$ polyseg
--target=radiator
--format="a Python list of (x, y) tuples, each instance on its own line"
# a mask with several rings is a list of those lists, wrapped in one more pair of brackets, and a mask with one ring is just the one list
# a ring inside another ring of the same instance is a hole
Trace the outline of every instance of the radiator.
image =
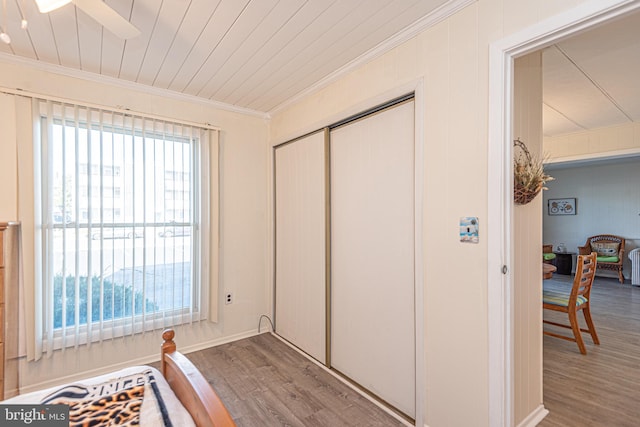
[(640, 285), (640, 248), (637, 248), (630, 251), (629, 256), (630, 261), (631, 259), (632, 269), (632, 278), (631, 276), (632, 285)]

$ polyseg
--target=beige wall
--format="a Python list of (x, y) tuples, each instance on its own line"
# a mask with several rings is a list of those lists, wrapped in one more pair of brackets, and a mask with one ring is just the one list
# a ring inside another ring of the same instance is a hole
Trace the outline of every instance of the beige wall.
[(585, 159), (604, 156), (616, 156), (633, 153), (640, 153), (640, 123), (627, 123), (623, 124), (551, 137), (545, 137), (543, 145), (545, 154), (550, 162)]
[(0, 203), (0, 222), (12, 221), (17, 219), (17, 165), (16, 136), (16, 116), (14, 108), (8, 108), (3, 101), (8, 100), (0, 93), (0, 106), (2, 113), (0, 116), (0, 154), (2, 152), (0, 170), (0, 184), (1, 182), (0, 192), (2, 203)]
[[(272, 144), (300, 135), (416, 87), (419, 81), (423, 82), (423, 96), (418, 100), (424, 127), (424, 207), (425, 359), (426, 388), (425, 393), (426, 422), (430, 427), (451, 426), (488, 426), (488, 386), (487, 277), (486, 237), (487, 187), (488, 46), (492, 42), (583, 2), (579, 0), (480, 0), (407, 42), (275, 115), (271, 121), (269, 139)], [(135, 110), (171, 117), (214, 123), (222, 128), (222, 218), (221, 287), (233, 287), (235, 304), (223, 308), (220, 324), (191, 328), (181, 333), (180, 346), (227, 337), (255, 329), (259, 313), (269, 312), (271, 244), (267, 226), (270, 152), (267, 148), (264, 122), (260, 119), (204, 106), (54, 75), (35, 72), (24, 67), (1, 64), (0, 85), (107, 105), (123, 105)], [(135, 356), (150, 357), (157, 347), (156, 337), (145, 336), (143, 344), (122, 341), (104, 348), (96, 345), (90, 350), (44, 360), (40, 363), (28, 365), (28, 382), (33, 383), (128, 360)], [(480, 244), (460, 244), (458, 237), (458, 220), (464, 216), (478, 216), (480, 220)], [(0, 164), (1, 177), (10, 184), (3, 196), (15, 200), (15, 172), (6, 172), (13, 163), (12, 157), (1, 157)], [(525, 375), (532, 383), (539, 379), (536, 369)], [(19, 148), (3, 140), (2, 147), (11, 151)], [(8, 207), (2, 213), (12, 214), (16, 208)], [(523, 405), (517, 416), (529, 406)]]
[[(423, 81), (424, 96), (415, 101), (422, 104), (424, 132), (424, 283), (426, 396), (425, 400), (426, 424), (430, 426), (487, 426), (489, 422), (488, 405), (488, 383), (487, 278), (486, 238), (487, 188), (488, 47), (490, 43), (552, 15), (577, 5), (580, 1), (480, 0), (396, 48), (274, 115), (271, 122), (270, 137), (273, 144), (298, 136), (397, 95)], [(458, 222), (462, 216), (479, 216), (481, 242), (477, 245), (459, 243)], [(540, 368), (536, 365), (532, 371), (521, 370), (519, 379), (534, 387), (531, 401), (540, 403)], [(531, 406), (529, 397), (515, 396), (526, 401), (516, 413), (519, 419)], [(536, 323), (541, 314), (536, 310), (523, 315)], [(540, 226), (532, 241), (539, 243)]]
[[(514, 397), (515, 404), (514, 413), (516, 422), (522, 420), (542, 404), (542, 311), (541, 307), (542, 283), (541, 253), (542, 237), (542, 194), (526, 205), (517, 205), (513, 211), (514, 245), (513, 287), (514, 303)], [(538, 51), (515, 60), (514, 81), (514, 117), (513, 126), (514, 136), (524, 142), (533, 157), (540, 159), (542, 143), (542, 54)]]
[[(0, 88), (18, 88), (35, 93), (106, 106), (121, 106), (135, 111), (199, 123), (210, 123), (220, 127), (220, 271), (211, 274), (219, 274), (219, 296), (226, 290), (234, 292), (234, 303), (230, 305), (219, 304), (219, 323), (205, 323), (177, 328), (177, 343), (179, 348), (188, 350), (255, 333), (260, 314), (271, 314), (266, 266), (267, 224), (266, 220), (267, 192), (265, 181), (267, 174), (267, 123), (263, 117), (224, 110), (210, 104), (166, 97), (116, 85), (104, 84), (40, 71), (21, 65), (2, 63), (0, 67)], [(120, 364), (140, 363), (159, 358), (160, 332), (81, 348), (77, 351), (54, 352), (53, 356), (36, 362), (21, 361), (21, 382), (24, 390), (79, 376), (85, 376), (88, 371), (104, 371)], [(31, 202), (19, 199), (17, 174), (16, 153), (31, 142), (16, 137), (16, 123), (12, 111), (15, 102), (7, 95), (0, 95), (4, 113), (0, 117), (0, 149), (0, 178), (2, 182), (0, 212), (0, 221), (16, 220), (19, 214), (18, 207)], [(23, 236), (34, 235), (25, 223)], [(26, 271), (34, 266), (24, 265)]]

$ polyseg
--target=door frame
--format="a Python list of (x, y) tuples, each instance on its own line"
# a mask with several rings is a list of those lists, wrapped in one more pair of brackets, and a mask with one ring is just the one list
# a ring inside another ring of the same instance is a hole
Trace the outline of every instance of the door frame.
[[(514, 354), (513, 275), (509, 268), (514, 264), (513, 235), (513, 218), (512, 147), (514, 59), (548, 46), (562, 39), (640, 9), (640, 0), (591, 0), (492, 43), (489, 52), (488, 175), (488, 268), (489, 396), (489, 425), (503, 427), (514, 425)], [(527, 418), (527, 425), (536, 425), (548, 412), (542, 405)]]

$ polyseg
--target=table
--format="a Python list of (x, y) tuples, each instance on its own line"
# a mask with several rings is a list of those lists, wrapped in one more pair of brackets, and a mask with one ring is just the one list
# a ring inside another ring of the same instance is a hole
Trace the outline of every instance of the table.
[(553, 252), (556, 256), (556, 260), (557, 274), (570, 275), (572, 274), (573, 259), (573, 255), (577, 254), (574, 252), (557, 252)]
[(553, 275), (553, 274), (557, 269), (554, 265), (546, 263), (542, 263), (543, 269), (543, 279), (551, 279)]

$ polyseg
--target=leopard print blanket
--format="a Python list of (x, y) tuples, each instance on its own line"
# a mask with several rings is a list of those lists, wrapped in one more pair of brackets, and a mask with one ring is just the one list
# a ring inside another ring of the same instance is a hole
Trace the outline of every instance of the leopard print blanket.
[[(150, 406), (156, 406), (162, 415), (163, 426), (172, 427), (168, 413), (157, 387), (153, 372), (149, 370), (141, 373), (114, 379), (104, 383), (89, 386), (78, 384), (68, 385), (52, 393), (43, 399), (41, 403), (46, 404), (64, 404), (69, 406), (69, 417), (70, 427), (108, 426), (141, 426), (141, 410), (144, 403)], [(145, 403), (145, 398), (152, 401)]]

